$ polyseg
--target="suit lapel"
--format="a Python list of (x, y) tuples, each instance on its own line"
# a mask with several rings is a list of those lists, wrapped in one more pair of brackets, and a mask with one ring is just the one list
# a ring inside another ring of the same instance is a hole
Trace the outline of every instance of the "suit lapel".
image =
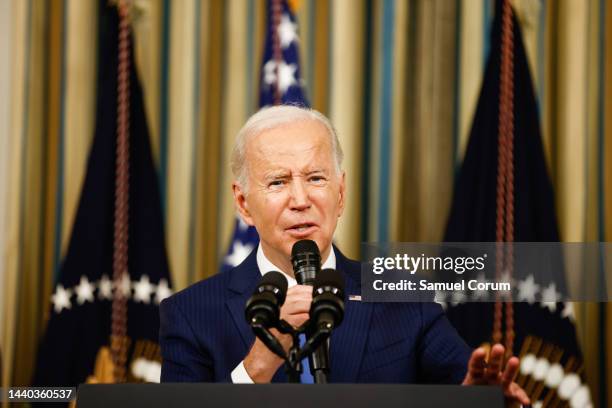
[(228, 287), (229, 295), (227, 298), (226, 305), (232, 317), (234, 324), (242, 339), (244, 345), (247, 350), (250, 347), (254, 339), (254, 335), (245, 320), (244, 309), (247, 300), (254, 291), (257, 284), (261, 278), (261, 274), (257, 266), (256, 257), (257, 250), (253, 250), (252, 252), (242, 264), (228, 272), (231, 274), (230, 281)]
[(335, 248), (337, 256), (337, 268), (345, 275), (345, 315), (340, 327), (332, 334), (330, 352), (330, 364), (331, 380), (335, 382), (356, 382), (364, 351), (370, 324), (372, 304), (348, 299), (350, 295), (361, 295), (360, 274), (360, 264), (350, 261)]

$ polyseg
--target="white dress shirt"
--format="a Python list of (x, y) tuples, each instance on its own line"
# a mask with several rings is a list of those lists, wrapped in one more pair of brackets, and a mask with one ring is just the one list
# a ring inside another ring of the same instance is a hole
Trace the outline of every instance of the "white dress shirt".
[[(286, 274), (279, 268), (272, 263), (265, 255), (261, 245), (258, 245), (257, 254), (257, 264), (262, 276), (266, 273), (272, 271), (278, 271), (284, 274), (287, 279), (289, 288), (298, 284), (295, 278)], [(231, 378), (233, 383), (237, 383), (250, 384), (254, 383), (248, 374), (244, 366), (244, 361), (241, 361), (235, 369), (231, 373)], [(333, 247), (331, 247), (329, 255), (323, 264), (321, 269), (328, 269), (326, 268), (336, 269), (336, 259)]]

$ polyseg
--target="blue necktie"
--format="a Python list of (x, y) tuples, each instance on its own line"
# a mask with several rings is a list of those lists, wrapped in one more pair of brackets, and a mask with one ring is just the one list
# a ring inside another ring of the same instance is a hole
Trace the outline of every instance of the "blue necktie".
[[(307, 357), (302, 360), (302, 372), (300, 378), (301, 384), (314, 384), (314, 379), (310, 371), (308, 357)], [(306, 336), (304, 332), (299, 335), (300, 344), (300, 348), (302, 348), (306, 341)]]

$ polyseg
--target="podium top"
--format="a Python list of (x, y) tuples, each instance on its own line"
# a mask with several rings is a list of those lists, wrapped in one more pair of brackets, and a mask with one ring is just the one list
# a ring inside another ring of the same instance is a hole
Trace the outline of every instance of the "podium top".
[(319, 408), (333, 407), (356, 408), (379, 406), (387, 408), (401, 407), (422, 408), (446, 407), (450, 405), (457, 407), (472, 407), (476, 406), (503, 407), (504, 400), (501, 388), (492, 386), (420, 385), (364, 384), (334, 384), (316, 385), (294, 384), (264, 384), (254, 385), (191, 383), (178, 383), (174, 384), (84, 384), (79, 387), (77, 395), (77, 404), (78, 408), (135, 407), (205, 407), (210, 408), (231, 406), (256, 408), (260, 407)]

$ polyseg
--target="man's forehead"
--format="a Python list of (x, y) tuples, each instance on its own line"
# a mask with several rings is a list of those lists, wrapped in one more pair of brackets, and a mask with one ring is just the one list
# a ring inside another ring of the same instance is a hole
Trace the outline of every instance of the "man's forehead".
[[(246, 147), (246, 158), (251, 174), (258, 174), (268, 177), (272, 174), (288, 175), (293, 174), (306, 174), (316, 171), (330, 172), (334, 165), (331, 142), (324, 126), (301, 126), (284, 126), (262, 132), (251, 139)], [(320, 125), (317, 121), (313, 124)]]
[(265, 130), (249, 138), (246, 144), (246, 149), (247, 153), (267, 155), (320, 155), (332, 150), (330, 137), (325, 127), (317, 121), (300, 121), (302, 122), (292, 123)]

